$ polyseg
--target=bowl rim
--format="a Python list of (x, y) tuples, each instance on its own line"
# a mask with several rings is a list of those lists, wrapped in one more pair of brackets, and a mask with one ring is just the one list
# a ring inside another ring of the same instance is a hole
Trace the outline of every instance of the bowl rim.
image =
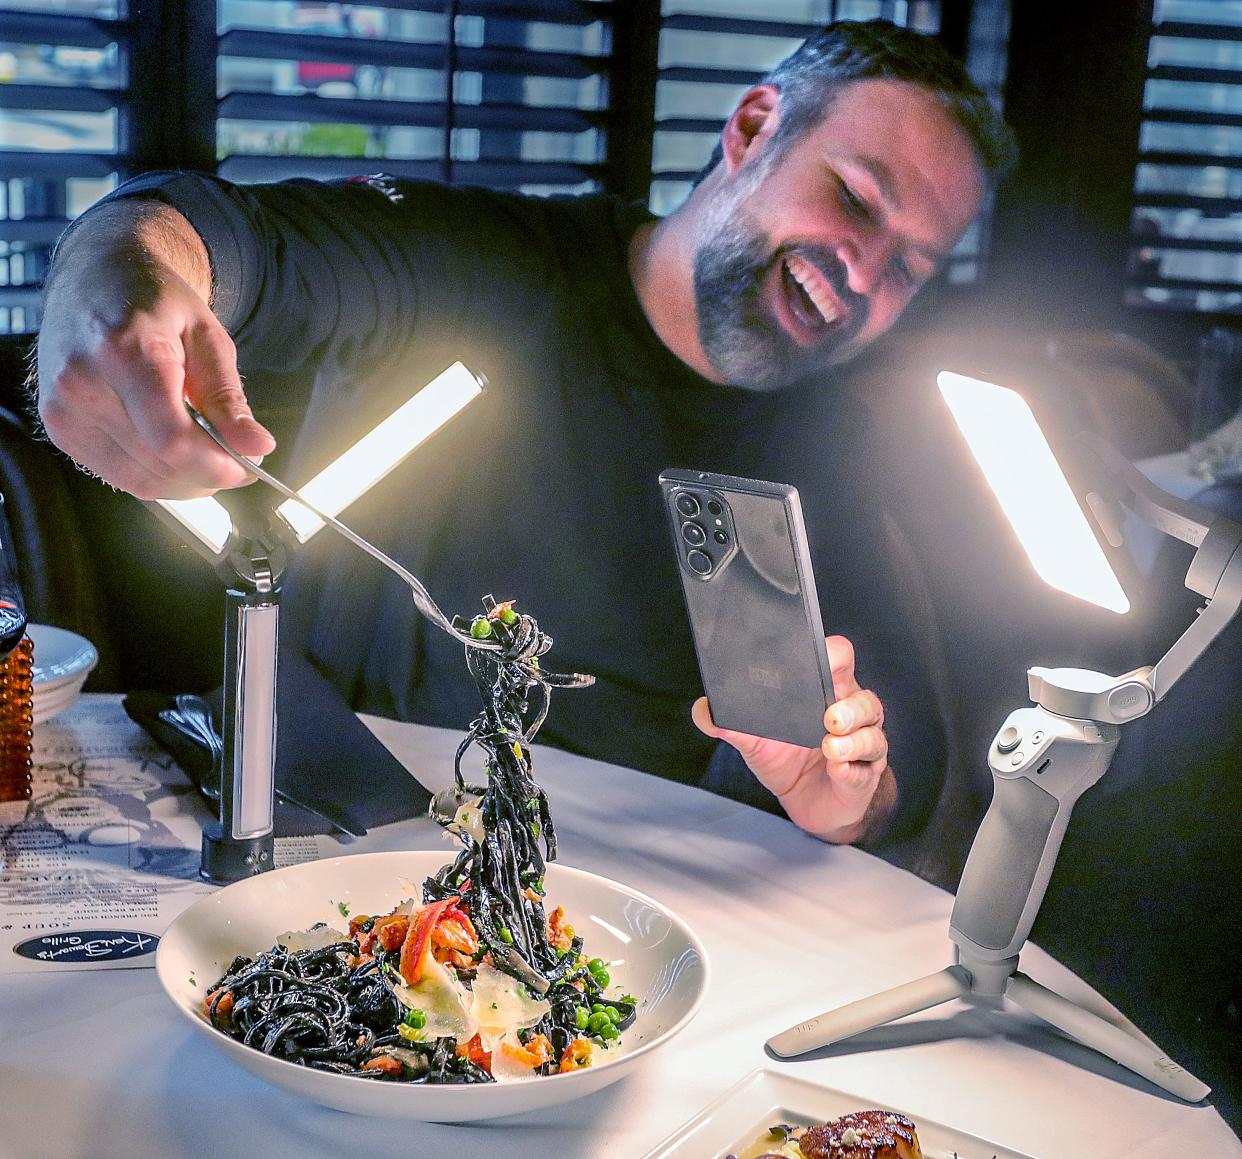
[[(171, 968), (165, 946), (168, 938), (193, 912), (210, 909), (227, 890), (315, 866), (326, 868), (355, 859), (397, 860), (420, 856), (435, 857), (444, 865), (443, 855), (434, 850), (388, 850), (320, 858), (274, 869), (233, 883), (197, 900), (174, 919), (161, 937), (155, 953), (155, 970), (160, 987), (168, 1001), (198, 1029), (220, 1043), (226, 1054), (236, 1048), (297, 1072), (299, 1076), (315, 1076), (305, 1081), (346, 1080), (372, 1087), (378, 1080), (312, 1068), (246, 1046), (212, 1025), (175, 996), (169, 976)], [(549, 862), (546, 868), (556, 876), (566, 875), (600, 884), (622, 892), (665, 915), (689, 943), (699, 958), (701, 980), (687, 1010), (662, 1032), (634, 1049), (597, 1065), (569, 1072), (540, 1076), (541, 1080), (590, 1081), (602, 1070), (626, 1065), (676, 1036), (698, 1013), (710, 988), (713, 970), (702, 940), (678, 913), (644, 892), (611, 878), (559, 862)], [(497, 1087), (507, 1090), (526, 1084), (526, 1080), (483, 1084), (460, 1084), (380, 1083), (390, 1089), (435, 1091), (437, 1098), (463, 1099)]]
[[(99, 662), (98, 649), (89, 639), (71, 630), (54, 625), (34, 622), (28, 622), (26, 631), (35, 644), (35, 654), (32, 675), (32, 687), (35, 693), (49, 693), (78, 681), (83, 682)], [(55, 642), (73, 651), (63, 659), (56, 661), (53, 667), (59, 670), (51, 673), (39, 661), (39, 637), (43, 637), (45, 643)]]

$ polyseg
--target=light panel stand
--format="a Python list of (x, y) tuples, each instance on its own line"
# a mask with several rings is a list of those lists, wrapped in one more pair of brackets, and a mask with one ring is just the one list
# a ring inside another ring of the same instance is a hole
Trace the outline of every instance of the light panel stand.
[(955, 999), (997, 999), (1003, 997), (1180, 1098), (1195, 1103), (1210, 1094), (1210, 1088), (1181, 1067), (1132, 1026), (1110, 1022), (1037, 983), (1018, 970), (1019, 957), (1045, 895), (1074, 804), (1107, 771), (1119, 741), (1119, 725), (1147, 714), (1242, 607), (1242, 526), (1162, 492), (1110, 448), (1093, 440), (1093, 449), (1109, 469), (1121, 493), (1112, 497), (1088, 496), (1089, 505), (1121, 502), (1160, 530), (1197, 547), (1185, 583), (1209, 603), (1158, 664), (1114, 677), (1082, 669), (1028, 669), (1029, 692), (1036, 706), (1015, 710), (1005, 721), (988, 750), (995, 793), (968, 855), (948, 927), (957, 961), (940, 972), (806, 1020), (768, 1039), (767, 1047), (782, 1058), (800, 1055)]
[(213, 566), (227, 584), (221, 767), (212, 773), (219, 776), (219, 818), (204, 828), (200, 877), (221, 885), (272, 869), (274, 856), (276, 713), (280, 589), (290, 547), (303, 543), (327, 523), (401, 574), (415, 590), (415, 605), (447, 631), (454, 630), (416, 579), (320, 508), (321, 504), (337, 512), (401, 464), (421, 443), (483, 391), (486, 380), (455, 362), (325, 469), (297, 493), (233, 450), (210, 422), (187, 401), (188, 413), (230, 456), (290, 500), (275, 511), (243, 489), (218, 498), (152, 502), (147, 505)]
[(221, 884), (272, 869), (274, 853), (276, 699), (279, 611), (279, 589), (268, 572), (261, 571), (261, 587), (251, 590), (231, 586), (226, 593), (225, 638), (219, 819), (204, 827), (200, 875), (207, 880)]

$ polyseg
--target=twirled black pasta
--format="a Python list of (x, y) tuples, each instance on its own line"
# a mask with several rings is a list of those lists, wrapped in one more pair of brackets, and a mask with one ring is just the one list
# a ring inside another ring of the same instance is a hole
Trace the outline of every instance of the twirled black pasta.
[[(483, 698), (483, 709), (455, 754), (455, 781), (459, 796), (481, 795), (482, 843), (463, 827), (440, 818), (464, 845), (457, 857), (424, 882), (424, 903), (450, 898), (462, 901), (479, 935), (481, 952), (490, 951), (494, 965), (549, 1001), (551, 1011), (522, 1037), (545, 1034), (553, 1045), (553, 1058), (540, 1069), (551, 1073), (568, 1044), (581, 1033), (576, 1022), (578, 1008), (600, 1003), (617, 1008), (619, 1029), (628, 1028), (636, 1015), (633, 1003), (607, 1000), (587, 967), (581, 964), (582, 939), (574, 937), (570, 951), (561, 954), (549, 943), (541, 889), (546, 862), (556, 859), (556, 839), (547, 797), (531, 776), (530, 743), (547, 715), (552, 687), (587, 687), (594, 677), (544, 671), (537, 661), (553, 644), (532, 617), (507, 611), (485, 597), (489, 640), (502, 646), (497, 650), (466, 649), (467, 666)], [(292, 952), (278, 945), (254, 958), (236, 958), (212, 988), (207, 1014), (215, 1027), (256, 1049), (309, 1067), (370, 1078), (389, 1077), (362, 1065), (381, 1054), (400, 1061), (402, 1081), (424, 1083), (493, 1082), (490, 1073), (455, 1052), (452, 1037), (426, 1042), (408, 1040), (399, 1030), (405, 1011), (387, 975), (400, 957), (377, 948), (373, 960), (354, 967), (359, 943), (348, 941), (317, 949)], [(485, 751), (486, 786), (466, 784), (461, 761), (473, 744)], [(469, 622), (457, 620), (454, 626), (469, 632)]]
[[(556, 837), (546, 795), (532, 777), (530, 744), (546, 717), (553, 687), (586, 687), (594, 677), (548, 672), (538, 662), (554, 643), (530, 615), (499, 616), (490, 596), (483, 600), (492, 636), (502, 647), (499, 651), (466, 650), (466, 661), (483, 701), (483, 709), (455, 754), (455, 783), (459, 797), (481, 795), (482, 843), (460, 825), (447, 825), (465, 845), (456, 860), (425, 881), (424, 901), (455, 897), (463, 898), (482, 941), (490, 948), (495, 966), (535, 990), (551, 1004), (551, 1010), (525, 1037), (544, 1033), (553, 1044), (555, 1058), (542, 1068), (550, 1072), (567, 1044), (580, 1033), (575, 1021), (578, 1007), (600, 1003), (617, 1007), (619, 1030), (628, 1027), (634, 1019), (634, 1004), (606, 1000), (588, 969), (579, 963), (583, 943), (578, 937), (564, 956), (549, 944), (541, 889), (546, 863), (556, 859)], [(462, 771), (462, 759), (474, 744), (485, 752), (486, 786), (468, 785)]]

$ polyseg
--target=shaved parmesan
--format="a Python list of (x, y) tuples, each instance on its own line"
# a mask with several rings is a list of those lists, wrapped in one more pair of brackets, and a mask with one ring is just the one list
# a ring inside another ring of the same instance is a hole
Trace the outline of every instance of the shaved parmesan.
[(471, 993), (443, 966), (428, 954), (424, 967), (423, 974), (416, 986), (408, 987), (393, 979), (393, 988), (402, 1004), (411, 1009), (421, 1010), (427, 1018), (423, 1032), (428, 1041), (448, 1035), (464, 1042), (472, 1038), (479, 1028), (471, 1010)]
[(300, 931), (288, 931), (277, 935), (275, 941), (291, 953), (297, 953), (307, 950), (323, 948), (341, 942), (349, 942), (349, 935), (323, 923), (320, 923), (308, 929)]
[(478, 968), (473, 982), (472, 1011), (481, 1034), (501, 1035), (534, 1026), (551, 1010), (549, 1001), (532, 996), (525, 985), (484, 962)]

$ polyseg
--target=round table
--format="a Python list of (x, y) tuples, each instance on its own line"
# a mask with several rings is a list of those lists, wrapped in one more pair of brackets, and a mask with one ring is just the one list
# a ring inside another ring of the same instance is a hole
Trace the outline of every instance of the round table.
[[(550, 795), (563, 863), (615, 878), (655, 897), (680, 914), (704, 941), (714, 971), (710, 992), (696, 1020), (637, 1073), (596, 1094), (545, 1113), (465, 1126), (370, 1120), (318, 1107), (260, 1082), (193, 1033), (163, 995), (151, 969), (0, 976), (0, 1159), (107, 1159), (258, 1156), (340, 1159), (344, 1155), (432, 1156), (494, 1154), (510, 1159), (640, 1159), (679, 1125), (760, 1066), (859, 1095), (859, 1104), (886, 1103), (1045, 1159), (1154, 1159), (1169, 1155), (1242, 1155), (1242, 1147), (1210, 1106), (1186, 1106), (1019, 1013), (946, 1006), (809, 1059), (781, 1062), (764, 1054), (764, 1039), (804, 1017), (940, 968), (951, 960), (947, 929), (952, 896), (858, 849), (825, 846), (778, 817), (675, 783), (536, 746), (533, 770)], [(450, 783), (457, 732), (364, 717), (381, 740), (433, 791)], [(450, 848), (432, 822), (414, 820), (378, 829), (341, 847), (344, 852)], [(1079, 1001), (1108, 1009), (1100, 998), (1037, 948), (1022, 955), (1026, 972)]]

